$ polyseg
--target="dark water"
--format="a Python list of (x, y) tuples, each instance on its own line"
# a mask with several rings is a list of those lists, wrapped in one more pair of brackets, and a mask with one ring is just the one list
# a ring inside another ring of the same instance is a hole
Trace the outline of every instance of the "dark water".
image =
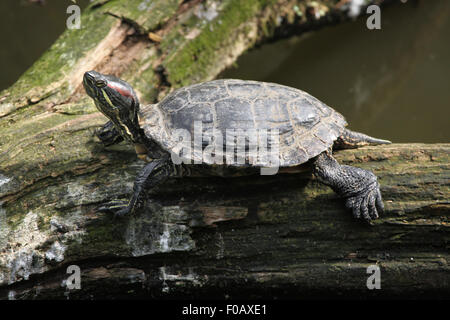
[[(27, 0), (0, 0), (0, 32), (1, 36), (0, 55), (0, 91), (13, 84), (51, 45), (66, 28), (66, 19), (70, 16), (66, 12), (67, 6), (75, 4), (69, 0), (45, 0), (46, 5), (42, 6), (34, 4), (30, 4)], [(83, 9), (90, 2), (87, 0), (77, 0), (77, 4)]]
[[(224, 72), (221, 77), (250, 79), (280, 83), (306, 90), (345, 115), (352, 129), (397, 142), (450, 142), (450, 87), (449, 83), (450, 33), (450, 0), (423, 0), (390, 6), (382, 10), (382, 30), (370, 31), (365, 26), (365, 19), (330, 27), (314, 32), (263, 46), (241, 57), (238, 61), (238, 67)], [(9, 86), (49, 47), (66, 28), (67, 8), (72, 2), (68, 0), (46, 0), (46, 6), (26, 5), (26, 0), (0, 0), (0, 27), (2, 38), (0, 56), (0, 90)], [(88, 0), (77, 0), (83, 9), (88, 4)]]
[(450, 142), (450, 0), (423, 0), (414, 5), (412, 1), (383, 8), (381, 14), (381, 30), (367, 30), (365, 19), (325, 28), (318, 31), (263, 46), (244, 55), (237, 61), (238, 67), (227, 70), (220, 76), (224, 78), (239, 78), (273, 82), (283, 84), (305, 90), (336, 109), (346, 117), (350, 128), (397, 142)]

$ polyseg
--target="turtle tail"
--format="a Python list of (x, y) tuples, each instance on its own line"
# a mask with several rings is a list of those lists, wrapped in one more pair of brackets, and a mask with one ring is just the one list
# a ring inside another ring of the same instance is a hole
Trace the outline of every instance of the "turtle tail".
[(333, 147), (336, 149), (346, 149), (357, 148), (362, 146), (375, 145), (386, 144), (390, 144), (393, 142), (386, 140), (380, 139), (369, 136), (362, 133), (352, 131), (348, 129), (345, 129), (335, 142)]

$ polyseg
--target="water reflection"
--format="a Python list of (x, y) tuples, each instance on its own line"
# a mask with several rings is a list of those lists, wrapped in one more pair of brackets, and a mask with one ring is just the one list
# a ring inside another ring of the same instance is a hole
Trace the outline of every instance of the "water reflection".
[(450, 45), (448, 38), (450, 31), (450, 2), (446, 0), (436, 0), (394, 5), (382, 9), (382, 30), (368, 30), (363, 19), (323, 29), (316, 32), (266, 45), (243, 56), (237, 62), (239, 68), (232, 68), (222, 73), (221, 78), (239, 78), (275, 82), (303, 89), (317, 97), (345, 115), (352, 129), (397, 142), (449, 142), (450, 134), (450, 108), (449, 71)]

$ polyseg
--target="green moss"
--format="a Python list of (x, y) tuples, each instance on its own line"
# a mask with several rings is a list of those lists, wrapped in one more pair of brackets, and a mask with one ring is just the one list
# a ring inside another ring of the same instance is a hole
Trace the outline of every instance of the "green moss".
[(98, 111), (94, 103), (91, 103), (92, 100), (90, 98), (86, 97), (86, 98), (81, 101), (82, 102), (73, 103), (69, 103), (56, 106), (54, 109), (56, 112), (67, 115), (80, 115), (93, 113)]
[[(108, 33), (115, 20), (110, 17), (96, 13), (87, 12), (81, 16), (81, 28), (78, 30), (66, 30), (58, 40), (44, 55), (24, 76), (36, 85), (52, 83), (65, 74), (85, 53), (94, 48), (97, 44), (103, 40)], [(42, 74), (41, 70), (47, 70)], [(67, 48), (71, 48), (70, 52)]]
[[(161, 45), (163, 49), (168, 52), (167, 57), (163, 63), (168, 73), (168, 78), (172, 85), (181, 86), (189, 84), (192, 78), (201, 79), (205, 78), (208, 74), (208, 66), (214, 62), (215, 54), (221, 45), (229, 39), (234, 30), (233, 25), (237, 26), (244, 21), (253, 16), (253, 12), (257, 11), (260, 4), (256, 1), (248, 1), (242, 2), (242, 7), (233, 3), (233, 1), (228, 1), (223, 3), (221, 18), (210, 22), (201, 19), (194, 15), (186, 23), (191, 29), (196, 28), (200, 29), (200, 33), (192, 40), (186, 39), (184, 35), (180, 35), (180, 29), (174, 29), (170, 35), (164, 39)], [(181, 46), (180, 42), (185, 42)], [(172, 48), (177, 48), (177, 50), (172, 50)]]
[[(73, 119), (73, 116), (54, 113), (41, 116), (37, 116), (35, 119), (31, 118), (28, 122), (23, 121), (20, 127), (14, 126), (12, 125), (2, 131), (2, 150), (7, 150), (21, 141), (25, 143), (36, 135), (61, 124), (69, 120)], [(19, 158), (26, 157), (26, 153), (32, 152), (30, 159), (35, 158), (35, 148), (40, 147), (38, 143), (31, 143), (19, 156)], [(8, 162), (7, 160), (2, 164), (6, 166)], [(17, 158), (11, 160), (17, 161)]]
[(161, 25), (174, 15), (182, 1), (183, 0), (167, 0), (163, 1), (147, 0), (130, 0), (128, 1), (110, 1), (101, 7), (101, 11), (109, 13), (122, 18), (134, 24), (142, 32), (147, 32), (155, 29)]
[(49, 230), (50, 229), (50, 225), (47, 220), (43, 215), (40, 215), (38, 218), (38, 227), (40, 232), (44, 232)]
[(163, 64), (167, 70), (169, 82), (176, 87), (186, 85), (194, 82), (203, 80), (211, 75), (210, 69), (218, 63), (217, 59), (223, 59), (216, 55), (222, 47), (235, 40), (233, 39), (237, 27), (241, 26), (245, 22), (255, 17), (255, 14), (272, 1), (266, 1), (250, 0), (246, 1), (232, 0), (228, 0), (223, 2), (218, 10), (220, 13), (220, 17), (209, 21), (201, 19), (193, 14), (184, 24), (190, 32), (195, 28), (199, 29), (200, 33), (193, 39), (186, 39), (182, 27), (176, 28), (168, 35), (164, 38), (161, 44), (162, 49), (167, 52), (167, 57), (164, 61)]

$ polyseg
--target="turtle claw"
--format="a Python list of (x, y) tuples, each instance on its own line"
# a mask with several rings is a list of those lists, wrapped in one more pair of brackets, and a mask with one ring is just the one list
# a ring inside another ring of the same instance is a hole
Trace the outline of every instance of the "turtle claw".
[(130, 213), (129, 202), (130, 201), (122, 199), (118, 199), (110, 202), (102, 206), (97, 208), (96, 210), (100, 212), (113, 212), (116, 217), (120, 217)]
[(346, 199), (346, 207), (352, 210), (355, 218), (361, 218), (369, 222), (379, 217), (379, 213), (383, 212), (384, 208), (379, 188), (379, 184), (376, 182), (361, 192), (357, 194)]

